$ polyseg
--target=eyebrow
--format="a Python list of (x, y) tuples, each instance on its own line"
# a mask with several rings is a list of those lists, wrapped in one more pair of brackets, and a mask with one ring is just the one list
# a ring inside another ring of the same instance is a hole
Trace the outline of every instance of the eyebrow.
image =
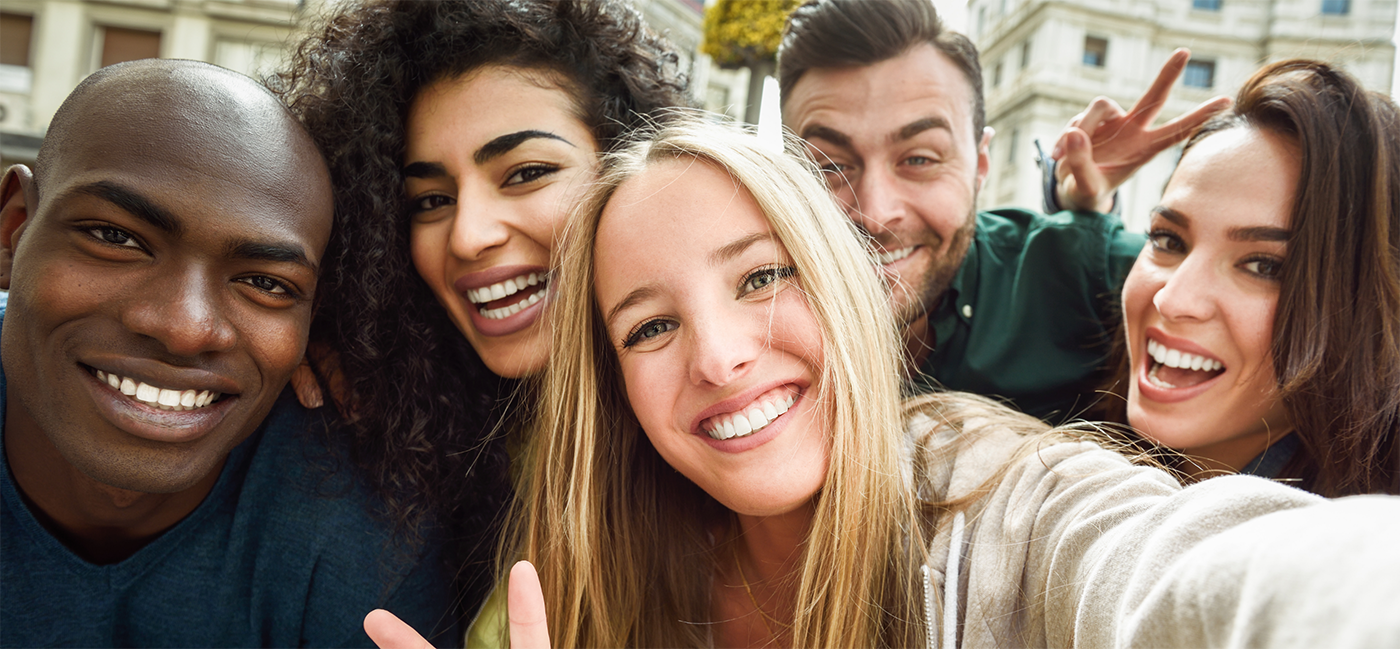
[(891, 142), (898, 142), (908, 140), (921, 133), (928, 130), (939, 128), (950, 131), (952, 130), (947, 120), (940, 117), (926, 117), (910, 123), (901, 128), (890, 136)]
[(816, 124), (806, 127), (800, 136), (807, 141), (816, 138), (826, 140), (839, 146), (849, 148), (851, 145), (851, 140), (849, 136), (832, 128), (820, 124)]
[(306, 254), (304, 248), (297, 244), (285, 242), (266, 242), (246, 240), (231, 242), (227, 248), (226, 255), (231, 258), (280, 263), (290, 263), (302, 266), (319, 276), (319, 266), (311, 261)]
[[(1236, 242), (1287, 242), (1291, 234), (1291, 230), (1269, 226), (1250, 226), (1248, 227), (1232, 227), (1227, 230), (1227, 239)], [(1191, 220), (1188, 216), (1171, 208), (1159, 205), (1150, 211), (1180, 227), (1189, 229)]]
[(72, 193), (92, 196), (112, 204), (154, 227), (168, 234), (178, 236), (183, 232), (182, 223), (173, 213), (136, 191), (111, 181), (99, 181), (75, 187)]
[(489, 141), (477, 150), (473, 157), (476, 164), (480, 165), (508, 152), (527, 141), (540, 138), (557, 140), (577, 149), (572, 142), (558, 135), (544, 131), (536, 130), (523, 130), (500, 136)]
[[(710, 265), (719, 265), (735, 258), (757, 242), (770, 239), (772, 235), (770, 232), (759, 232), (744, 236), (711, 252), (707, 260)], [(651, 298), (658, 294), (658, 290), (654, 286), (646, 285), (633, 290), (608, 312), (605, 318), (605, 323), (611, 325), (617, 314), (629, 307)]]

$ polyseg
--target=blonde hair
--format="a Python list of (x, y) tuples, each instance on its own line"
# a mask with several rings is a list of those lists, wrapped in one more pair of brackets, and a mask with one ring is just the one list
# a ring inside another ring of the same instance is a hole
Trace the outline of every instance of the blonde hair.
[(797, 283), (823, 333), (824, 355), (818, 398), (834, 431), (828, 471), (803, 554), (792, 639), (797, 646), (900, 646), (922, 644), (923, 631), (911, 583), (923, 556), (922, 540), (909, 546), (918, 511), (900, 464), (903, 425), (899, 404), (901, 365), (896, 326), (868, 254), (797, 142), (788, 140), (783, 151), (767, 150), (753, 134), (684, 114), (636, 135), (633, 144), (605, 157), (599, 181), (574, 213), (557, 256), (551, 357), (540, 387), (540, 405), (525, 447), (512, 528), (502, 556), (532, 560), (540, 571), (554, 646), (708, 646), (710, 590), (715, 568), (713, 531), (734, 515), (666, 465), (649, 443), (628, 406), (619, 368), (594, 297), (594, 240), (605, 205), (620, 185), (663, 162), (700, 161), (723, 169), (752, 195), (794, 262)]

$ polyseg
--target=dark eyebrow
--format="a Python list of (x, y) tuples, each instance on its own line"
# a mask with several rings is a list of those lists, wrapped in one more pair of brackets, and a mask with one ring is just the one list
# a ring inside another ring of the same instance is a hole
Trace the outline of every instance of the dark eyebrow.
[[(1291, 233), (1288, 229), (1269, 226), (1252, 226), (1248, 227), (1234, 227), (1227, 230), (1227, 236), (1231, 241), (1240, 242), (1287, 242)], [(1180, 227), (1189, 229), (1191, 219), (1182, 213), (1167, 207), (1158, 205), (1150, 211)]]
[(1227, 235), (1232, 241), (1241, 242), (1287, 242), (1290, 236), (1290, 230), (1268, 226), (1253, 226), (1251, 227), (1238, 227), (1229, 229)]
[(406, 178), (422, 178), (426, 179), (439, 178), (447, 176), (446, 170), (444, 166), (438, 163), (428, 162), (414, 162), (407, 165), (403, 168), (402, 173)]
[(98, 181), (73, 188), (73, 193), (89, 195), (108, 202), (127, 212), (135, 217), (168, 234), (178, 236), (182, 233), (182, 222), (172, 213), (134, 190), (109, 181)]
[(525, 130), (499, 136), (489, 141), (477, 150), (474, 155), (474, 162), (479, 165), (508, 152), (523, 143), (531, 139), (544, 138), (556, 140), (577, 148), (573, 143), (564, 138), (549, 132), (534, 130)]
[(308, 258), (303, 248), (297, 244), (281, 242), (266, 242), (244, 240), (232, 242), (228, 247), (226, 254), (231, 258), (273, 262), (280, 263), (292, 263), (302, 266), (319, 275), (319, 267)]
[(940, 117), (927, 117), (922, 119), (917, 120), (906, 125), (890, 136), (891, 142), (898, 142), (910, 139), (923, 132), (931, 129), (940, 128), (951, 131), (948, 121)]
[(810, 140), (816, 138), (825, 140), (842, 147), (850, 148), (851, 144), (851, 140), (849, 136), (834, 129), (821, 125), (811, 125), (801, 133), (801, 137), (806, 140)]

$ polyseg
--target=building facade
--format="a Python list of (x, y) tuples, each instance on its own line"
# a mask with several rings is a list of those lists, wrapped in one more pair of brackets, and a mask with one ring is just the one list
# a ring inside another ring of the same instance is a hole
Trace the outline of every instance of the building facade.
[[(1294, 57), (1318, 58), (1342, 65), (1368, 88), (1389, 94), (1394, 70), (1397, 0), (999, 0), (970, 0), (967, 26), (982, 55), (988, 124), (997, 131), (991, 149), (991, 170), (980, 199), (983, 207), (1005, 206), (1039, 207), (1042, 193), (1035, 141), (1041, 142), (1047, 155), (1065, 124), (1099, 95), (1110, 97), (1127, 109), (1142, 95), (1174, 48), (1190, 47), (1193, 58), (1159, 117), (1159, 124), (1216, 95), (1232, 95), (1261, 64)], [(1119, 190), (1124, 219), (1131, 228), (1140, 228), (1157, 202), (1180, 153), (1180, 146), (1162, 153)]]
[[(301, 36), (300, 28), (341, 0), (0, 0), (0, 169), (14, 163), (32, 164), (51, 118), (71, 90), (85, 77), (105, 65), (142, 58), (179, 58), (206, 61), (258, 78), (275, 71)], [(709, 60), (697, 60), (703, 6), (701, 0), (631, 0), (651, 26), (671, 37), (682, 57), (681, 66), (704, 83)]]

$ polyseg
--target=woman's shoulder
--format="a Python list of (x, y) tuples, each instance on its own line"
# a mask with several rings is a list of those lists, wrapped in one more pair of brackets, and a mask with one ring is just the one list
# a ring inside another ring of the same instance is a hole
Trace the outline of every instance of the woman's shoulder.
[[(1016, 489), (1016, 485), (1034, 490), (1031, 484), (1048, 479), (1058, 480), (1100, 473), (1137, 469), (1127, 456), (1104, 446), (1113, 442), (1089, 425), (1071, 428), (1055, 428), (985, 397), (953, 392), (939, 392), (906, 401), (906, 448), (919, 498), (926, 502), (950, 502), (1004, 488)], [(1169, 484), (1176, 484), (1165, 473), (1151, 470)]]

